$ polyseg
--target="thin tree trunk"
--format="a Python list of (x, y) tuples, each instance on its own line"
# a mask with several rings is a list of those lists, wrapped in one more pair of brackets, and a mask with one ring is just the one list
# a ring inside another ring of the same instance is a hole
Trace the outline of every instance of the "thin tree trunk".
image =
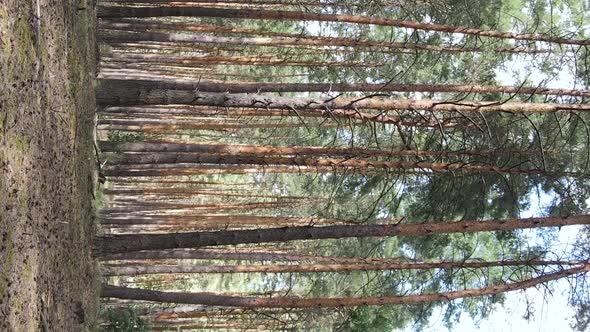
[(214, 260), (263, 261), (267, 261), (278, 262), (276, 261), (300, 262), (309, 261), (318, 263), (339, 264), (349, 264), (353, 263), (364, 264), (370, 264), (386, 262), (398, 262), (403, 259), (397, 258), (374, 258), (352, 257), (309, 255), (304, 255), (295, 253), (291, 253), (271, 251), (244, 251), (230, 250), (208, 249), (175, 249), (173, 250), (165, 250), (139, 251), (108, 255), (99, 258), (103, 260), (166, 260), (173, 259), (177, 260), (194, 259)]
[(125, 207), (121, 207), (102, 209), (100, 216), (106, 216), (129, 213), (134, 211), (139, 212), (145, 212), (163, 210), (178, 210), (197, 211), (201, 210), (210, 211), (246, 210), (251, 211), (261, 209), (272, 209), (292, 207), (308, 204), (308, 201), (297, 201), (260, 202), (241, 202), (198, 204), (176, 203), (153, 203), (147, 202), (143, 204), (138, 203), (125, 205)]
[[(164, 133), (174, 133), (181, 130), (196, 130), (219, 131), (223, 132), (228, 131), (234, 131), (244, 129), (265, 129), (288, 128), (305, 128), (307, 124), (299, 123), (228, 123), (229, 121), (218, 123), (212, 123), (189, 121), (163, 120), (157, 120), (135, 119), (131, 120), (123, 119), (109, 119), (102, 119), (97, 122), (98, 130), (115, 130), (139, 132)], [(334, 127), (338, 125), (333, 123), (324, 123), (316, 125), (320, 127)]]
[(247, 225), (284, 227), (285, 226), (318, 224), (316, 225), (343, 224), (351, 224), (350, 221), (339, 219), (317, 218), (287, 217), (263, 216), (239, 215), (147, 215), (143, 217), (111, 218), (103, 218), (100, 224), (113, 225), (182, 225), (196, 227), (201, 227), (217, 226), (223, 229), (229, 226), (242, 226)]
[[(172, 115), (176, 114), (212, 116), (224, 115), (238, 118), (246, 116), (277, 117), (288, 116), (293, 117), (297, 116), (302, 117), (321, 117), (334, 119), (357, 120), (365, 122), (388, 124), (397, 124), (405, 126), (427, 127), (438, 128), (452, 128), (457, 126), (457, 122), (451, 122), (445, 118), (434, 120), (428, 122), (423, 119), (413, 119), (408, 116), (391, 116), (382, 113), (378, 114), (374, 114), (352, 110), (328, 110), (324, 109), (318, 110), (299, 110), (295, 112), (291, 109), (286, 110), (246, 108), (223, 108), (219, 107), (215, 108), (210, 108), (203, 106), (181, 105), (174, 108), (148, 106), (140, 107), (107, 107), (102, 111), (107, 114), (116, 113), (141, 116), (144, 114), (168, 114)], [(432, 117), (426, 117), (427, 121)]]
[(202, 65), (206, 66), (219, 64), (232, 65), (253, 65), (276, 66), (292, 66), (315, 67), (356, 67), (360, 68), (373, 67), (378, 67), (382, 64), (369, 64), (365, 62), (341, 61), (323, 61), (305, 60), (258, 56), (194, 56), (172, 55), (163, 53), (157, 54), (150, 54), (122, 52), (124, 53), (114, 53), (107, 57), (102, 56), (101, 61), (112, 63), (123, 63), (169, 64), (182, 67), (198, 65)]
[(575, 173), (554, 173), (539, 169), (524, 169), (512, 167), (503, 167), (479, 163), (460, 162), (456, 163), (444, 163), (424, 161), (382, 161), (362, 159), (343, 159), (295, 157), (275, 157), (209, 154), (153, 153), (138, 154), (132, 153), (119, 153), (113, 161), (113, 164), (123, 165), (136, 164), (170, 164), (181, 163), (233, 165), (251, 165), (272, 166), (277, 165), (317, 167), (329, 167), (335, 169), (340, 168), (390, 170), (394, 169), (415, 170), (429, 170), (433, 172), (439, 172), (460, 171), (482, 173), (527, 174), (532, 175), (537, 174), (549, 176), (556, 176), (560, 174), (575, 176), (580, 175)]
[[(183, 179), (145, 179), (147, 180), (139, 179), (135, 179), (131, 178), (129, 179), (118, 179), (113, 183), (136, 184), (156, 183), (163, 184), (168, 184), (175, 185), (173, 184), (196, 185), (208, 185), (216, 187), (219, 186), (228, 186), (232, 187), (239, 186), (255, 186), (258, 184), (255, 182), (225, 182), (207, 181), (203, 181)], [(114, 142), (108, 141), (103, 141), (111, 144), (115, 144)], [(105, 152), (106, 150), (101, 149), (102, 152)], [(164, 143), (168, 141), (163, 140)]]
[(517, 282), (500, 284), (477, 289), (469, 289), (440, 293), (432, 293), (398, 296), (328, 298), (307, 298), (285, 297), (268, 298), (254, 297), (237, 297), (218, 295), (207, 293), (184, 293), (164, 292), (107, 285), (103, 285), (101, 292), (101, 297), (111, 297), (135, 300), (144, 300), (171, 303), (183, 303), (222, 306), (257, 308), (320, 308), (353, 307), (363, 305), (412, 304), (448, 301), (461, 298), (499, 294), (506, 292), (525, 289), (548, 282), (584, 273), (590, 271), (590, 264), (585, 263), (580, 266), (562, 270)]
[(180, 7), (115, 7), (99, 6), (96, 15), (101, 18), (146, 17), (183, 16), (252, 19), (286, 20), (305, 21), (337, 22), (398, 27), (419, 30), (461, 34), (496, 38), (546, 42), (562, 44), (583, 45), (590, 45), (590, 40), (578, 40), (533, 33), (516, 33), (491, 30), (483, 30), (475, 28), (460, 27), (433, 23), (424, 23), (379, 17), (354, 15), (310, 13), (297, 11), (273, 11), (253, 9), (230, 9), (212, 8), (192, 6)]
[(168, 194), (185, 196), (186, 195), (220, 196), (235, 197), (246, 197), (269, 198), (280, 200), (293, 200), (300, 199), (305, 200), (310, 197), (304, 196), (285, 196), (265, 194), (239, 193), (219, 191), (208, 191), (196, 188), (177, 188), (156, 187), (152, 188), (143, 188), (121, 189), (106, 189), (102, 192), (107, 195), (120, 195), (124, 196), (141, 195), (164, 195)]
[(177, 176), (200, 175), (237, 174), (258, 174), (287, 173), (325, 173), (344, 172), (352, 174), (363, 174), (367, 175), (380, 173), (373, 170), (335, 169), (331, 167), (317, 167), (295, 166), (275, 166), (255, 167), (244, 165), (211, 165), (200, 165), (196, 164), (186, 168), (175, 167), (165, 168), (151, 167), (146, 169), (135, 167), (116, 167), (110, 166), (103, 169), (103, 174), (110, 177), (113, 176), (118, 177), (122, 176), (129, 177), (162, 176)]
[(355, 263), (351, 264), (310, 264), (268, 265), (194, 265), (190, 264), (170, 265), (132, 265), (126, 266), (102, 265), (103, 276), (133, 276), (145, 274), (168, 274), (191, 273), (304, 273), (333, 272), (344, 273), (358, 271), (377, 271), (423, 269), (454, 269), (463, 268), (478, 269), (494, 267), (537, 266), (546, 266), (550, 265), (567, 266), (579, 265), (585, 263), (580, 261), (558, 261), (526, 260), (482, 261), (452, 261), (418, 262), (405, 262), (398, 260), (391, 263), (385, 262), (366, 264)]
[[(163, 29), (167, 26), (157, 23), (150, 24), (124, 23), (113, 23), (106, 26), (106, 28), (116, 30), (99, 30), (98, 36), (101, 41), (107, 43), (123, 43), (149, 41), (181, 43), (194, 43), (224, 45), (257, 46), (265, 46), (269, 47), (276, 46), (309, 46), (319, 50), (330, 50), (337, 46), (341, 50), (372, 50), (382, 52), (397, 52), (401, 50), (414, 50), (451, 53), (464, 53), (487, 52), (537, 54), (550, 52), (547, 50), (528, 49), (520, 47), (487, 49), (479, 47), (468, 47), (445, 45), (434, 45), (406, 42), (394, 42), (361, 40), (349, 38), (303, 36), (295, 34), (281, 34), (281, 36), (265, 37), (236, 37), (210, 36), (197, 34), (179, 33), (145, 32), (146, 30), (155, 28)], [(201, 30), (218, 34), (229, 33), (221, 28), (216, 30), (216, 26), (199, 26)], [(263, 31), (249, 30), (249, 34), (267, 34), (276, 35), (276, 33), (267, 33)], [(124, 28), (131, 29), (139, 32), (132, 32)]]
[(529, 155), (540, 151), (529, 151), (509, 149), (504, 150), (500, 149), (494, 150), (464, 151), (434, 150), (405, 150), (358, 148), (348, 147), (344, 148), (291, 146), (287, 147), (278, 147), (259, 145), (246, 145), (215, 143), (167, 143), (154, 141), (132, 142), (127, 143), (104, 141), (100, 141), (99, 145), (102, 152), (164, 153), (169, 156), (173, 153), (195, 153), (249, 156), (277, 156), (282, 155), (305, 156), (352, 157), (388, 157), (411, 156), (459, 156), (463, 155), (472, 156), (485, 156), (502, 154)]

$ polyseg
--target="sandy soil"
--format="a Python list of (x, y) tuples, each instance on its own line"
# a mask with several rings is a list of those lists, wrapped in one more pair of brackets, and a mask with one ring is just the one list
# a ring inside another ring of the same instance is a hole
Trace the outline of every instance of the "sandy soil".
[(92, 0), (0, 0), (0, 331), (80, 331), (97, 329), (98, 289), (97, 265), (90, 256), (93, 233), (93, 187), (96, 165), (92, 141), (93, 122), (95, 107), (94, 95), (96, 58), (94, 35), (95, 15)]

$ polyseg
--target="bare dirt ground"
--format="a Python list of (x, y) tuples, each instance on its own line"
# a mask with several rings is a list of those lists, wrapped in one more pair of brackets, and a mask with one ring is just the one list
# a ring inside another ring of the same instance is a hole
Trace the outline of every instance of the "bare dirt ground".
[(92, 238), (94, 234), (93, 217), (93, 182), (96, 167), (92, 139), (95, 104), (94, 96), (95, 50), (94, 32), (95, 18), (93, 0), (0, 0), (0, 331), (81, 331), (97, 329), (98, 289), (97, 265), (91, 256)]

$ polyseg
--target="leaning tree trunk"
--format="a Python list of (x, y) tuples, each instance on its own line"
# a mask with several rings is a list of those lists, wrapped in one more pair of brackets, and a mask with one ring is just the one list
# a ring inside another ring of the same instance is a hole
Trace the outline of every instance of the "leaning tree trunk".
[(110, 297), (134, 300), (139, 300), (172, 303), (181, 303), (205, 305), (256, 308), (322, 308), (353, 307), (363, 305), (411, 304), (440, 302), (469, 297), (491, 295), (533, 287), (551, 281), (576, 275), (590, 271), (590, 264), (585, 263), (579, 266), (517, 282), (491, 286), (478, 289), (470, 289), (441, 293), (433, 293), (399, 296), (359, 297), (333, 298), (306, 298), (284, 297), (265, 298), (257, 297), (243, 297), (216, 295), (209, 293), (185, 293), (165, 292), (106, 285), (102, 287), (101, 297)]
[(578, 40), (533, 33), (515, 33), (447, 25), (431, 23), (424, 23), (395, 19), (381, 17), (354, 15), (312, 13), (296, 11), (274, 11), (254, 9), (226, 9), (191, 6), (177, 7), (168, 6), (154, 7), (130, 7), (98, 6), (98, 18), (148, 17), (181, 16), (208, 17), (251, 19), (286, 20), (305, 21), (337, 22), (398, 27), (419, 30), (461, 34), (506, 39), (510, 39), (578, 45), (590, 45), (590, 39)]

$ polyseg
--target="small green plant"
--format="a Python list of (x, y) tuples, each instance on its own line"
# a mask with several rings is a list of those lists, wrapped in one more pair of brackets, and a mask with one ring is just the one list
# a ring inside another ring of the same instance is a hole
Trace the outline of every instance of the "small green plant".
[(128, 308), (126, 309), (107, 309), (105, 313), (106, 325), (104, 325), (102, 331), (109, 332), (147, 332), (151, 330), (148, 323), (138, 315), (136, 308)]

